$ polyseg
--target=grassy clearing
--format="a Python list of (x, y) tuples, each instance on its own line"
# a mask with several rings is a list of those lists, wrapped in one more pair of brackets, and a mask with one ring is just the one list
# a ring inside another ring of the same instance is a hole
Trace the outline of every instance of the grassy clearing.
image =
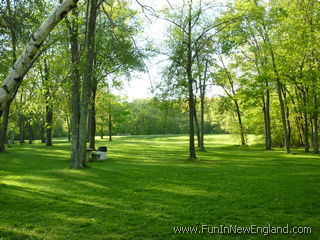
[[(9, 153), (0, 155), (0, 240), (15, 239), (72, 239), (76, 240), (129, 239), (313, 239), (320, 239), (320, 157), (296, 151), (298, 155), (288, 155), (278, 150), (266, 152), (254, 147), (243, 148), (235, 146), (229, 135), (213, 135), (207, 137), (207, 152), (198, 153), (199, 161), (187, 162), (187, 136), (167, 135), (169, 136), (141, 136), (117, 137), (110, 143), (100, 139), (97, 146), (107, 145), (109, 149), (107, 161), (89, 164), (91, 168), (80, 170), (68, 170), (68, 161), (70, 144), (63, 140), (55, 141), (53, 147), (46, 147), (40, 144), (16, 146)], [(248, 235), (173, 234), (173, 226), (189, 226), (201, 228), (203, 224), (210, 226), (229, 225), (248, 226), (254, 224), (260, 226), (272, 225), (277, 226), (311, 226), (314, 233), (307, 235)]]

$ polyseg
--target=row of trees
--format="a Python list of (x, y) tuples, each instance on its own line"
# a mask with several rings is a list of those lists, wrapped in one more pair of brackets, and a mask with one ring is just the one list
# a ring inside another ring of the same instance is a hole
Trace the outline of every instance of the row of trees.
[[(309, 153), (311, 141), (314, 154), (318, 152), (319, 74), (319, 36), (320, 30), (319, 17), (320, 3), (315, 0), (295, 1), (283, 0), (261, 1), (237, 0), (221, 8), (209, 2), (188, 0), (177, 6), (170, 5), (161, 17), (171, 23), (168, 30), (169, 36), (165, 46), (161, 51), (167, 56), (170, 63), (164, 72), (164, 77), (167, 81), (161, 83), (164, 92), (187, 99), (189, 103), (190, 141), (189, 159), (196, 159), (196, 154), (194, 145), (194, 127), (199, 115), (202, 122), (205, 94), (208, 86), (216, 85), (223, 89), (225, 95), (217, 100), (215, 112), (220, 114), (221, 123), (229, 121), (228, 115), (238, 124), (237, 130), (242, 145), (246, 145), (246, 134), (251, 133), (265, 134), (265, 150), (271, 150), (272, 146), (285, 146), (287, 153), (291, 153), (291, 145), (304, 145), (305, 151)], [(200, 102), (201, 107), (197, 110), (196, 101)]]
[[(1, 77), (7, 77), (0, 90), (1, 113), (3, 117), (0, 138), (0, 150), (4, 152), (6, 137), (13, 141), (18, 131), (21, 144), (26, 134), (32, 140), (32, 136), (39, 135), (50, 147), (53, 126), (56, 132), (68, 129), (68, 135), (72, 142), (71, 168), (85, 168), (85, 154), (87, 143), (94, 149), (96, 131), (102, 135), (106, 132), (121, 132), (139, 134), (189, 132), (189, 160), (196, 159), (195, 135), (197, 135), (199, 151), (205, 151), (204, 134), (207, 130), (209, 122), (224, 126), (227, 130), (237, 133), (243, 147), (247, 144), (246, 135), (250, 133), (264, 135), (265, 147), (268, 151), (274, 146), (285, 146), (287, 152), (291, 153), (291, 145), (304, 146), (306, 152), (318, 152), (319, 77), (320, 73), (319, 62), (320, 3), (315, 0), (237, 0), (223, 6), (214, 5), (212, 1), (198, 0), (188, 0), (172, 5), (169, 0), (167, 8), (157, 11), (138, 2), (144, 13), (165, 20), (169, 24), (166, 41), (160, 47), (151, 49), (149, 42), (141, 38), (143, 23), (137, 12), (131, 8), (129, 1), (111, 0), (90, 0), (77, 7), (77, 0), (66, 0), (58, 4), (51, 14), (45, 11), (54, 7), (44, 1), (2, 0), (1, 4), (0, 37), (3, 42), (0, 51), (1, 57)], [(167, 57), (168, 63), (163, 72), (163, 79), (157, 86), (157, 100), (142, 100), (129, 103), (112, 94), (113, 88), (121, 88), (123, 79), (130, 78), (132, 71), (145, 71), (145, 60), (151, 54), (159, 53)], [(214, 99), (206, 97), (212, 86), (219, 86), (225, 94)], [(58, 25), (48, 41), (44, 42), (49, 33), (63, 19), (63, 23)], [(47, 20), (35, 31), (48, 13)], [(21, 81), (28, 71), (25, 81)]]

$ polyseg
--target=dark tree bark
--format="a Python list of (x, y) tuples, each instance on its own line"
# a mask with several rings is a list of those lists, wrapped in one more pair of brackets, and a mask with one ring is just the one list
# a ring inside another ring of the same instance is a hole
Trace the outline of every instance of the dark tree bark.
[(108, 123), (109, 141), (112, 141), (112, 115), (110, 111), (109, 112)]
[(47, 86), (49, 79), (50, 75), (49, 77), (50, 72), (48, 64), (46, 59), (44, 59), (44, 81), (43, 83), (46, 89), (45, 95), (46, 113), (46, 121), (45, 125), (46, 129), (46, 146), (52, 146), (52, 132), (53, 114), (53, 105), (52, 100), (53, 100), (51, 95), (49, 86)]
[[(47, 100), (46, 103), (46, 146), (52, 146), (52, 132), (53, 114), (53, 106), (51, 100)], [(48, 93), (45, 95), (49, 96), (49, 91), (48, 89), (47, 91)]]
[(20, 145), (24, 144), (25, 141), (24, 140), (24, 117), (21, 113), (19, 116), (19, 141)]
[(208, 61), (206, 61), (205, 65), (204, 76), (202, 80), (201, 78), (201, 74), (199, 74), (199, 80), (200, 98), (200, 143), (199, 150), (201, 151), (205, 151), (204, 142), (204, 115), (205, 101), (206, 87), (207, 75), (208, 65)]
[(80, 76), (78, 68), (79, 62), (79, 56), (78, 33), (78, 12), (75, 8), (72, 12), (73, 18), (72, 24), (67, 21), (69, 31), (69, 35), (71, 50), (71, 56), (72, 70), (71, 77), (72, 81), (71, 92), (71, 123), (70, 121), (71, 129), (71, 155), (70, 168), (76, 169), (83, 168), (83, 164), (80, 158), (79, 147), (79, 134), (80, 112)]
[(193, 61), (192, 59), (193, 55), (192, 42), (192, 1), (189, 5), (188, 23), (187, 32), (187, 57), (186, 70), (188, 85), (188, 93), (189, 115), (189, 160), (195, 160), (196, 158), (196, 154), (194, 140), (194, 116), (196, 115), (195, 108), (194, 95), (193, 86), (192, 65)]
[(92, 97), (91, 108), (89, 114), (89, 119), (90, 129), (89, 127), (90, 135), (89, 133), (90, 138), (89, 140), (90, 144), (89, 147), (93, 149), (95, 149), (95, 144), (96, 126), (96, 114), (95, 105), (97, 86), (97, 84), (94, 80), (92, 90)]
[[(305, 151), (307, 154), (310, 150), (309, 137), (309, 130), (308, 125), (309, 127), (308, 120), (308, 116), (306, 110), (306, 108), (303, 113), (304, 127), (304, 141)], [(306, 92), (303, 88), (302, 92), (303, 98), (303, 102), (305, 109), (307, 106), (307, 99)]]
[(197, 111), (195, 107), (194, 112), (195, 112), (194, 119), (195, 127), (197, 138), (198, 149), (199, 147), (200, 149), (201, 143), (200, 128), (199, 122), (198, 120)]
[(95, 54), (95, 35), (96, 21), (98, 9), (98, 0), (93, 0), (89, 2), (90, 4), (90, 11), (88, 27), (87, 42), (88, 48), (86, 60), (86, 67), (85, 76), (83, 81), (81, 102), (80, 115), (79, 134), (79, 138), (80, 158), (83, 166), (85, 166), (86, 158), (86, 146), (87, 134), (88, 114), (87, 110), (89, 106), (91, 101), (92, 87), (92, 82), (93, 70)]
[(10, 107), (11, 103), (8, 102), (7, 105), (4, 110), (3, 117), (2, 127), (0, 133), (0, 152), (5, 152), (5, 144), (7, 140), (7, 129), (9, 121), (9, 117)]
[(68, 116), (66, 119), (67, 124), (68, 136), (68, 140), (70, 143), (71, 139), (71, 133), (70, 120)]
[(29, 144), (33, 144), (33, 137), (32, 124), (31, 126), (30, 121), (28, 121), (27, 126), (28, 130)]
[(103, 127), (101, 125), (100, 134), (100, 138), (103, 139), (104, 138), (103, 133)]
[[(313, 152), (317, 154), (319, 153), (318, 136), (318, 102), (317, 95), (315, 90), (314, 88), (313, 95), (313, 103), (314, 107), (313, 120)], [(315, 89), (315, 86), (314, 87)]]
[(236, 110), (239, 126), (240, 131), (241, 143), (242, 146), (246, 146), (246, 144), (244, 130), (242, 122), (242, 119), (239, 105), (237, 100), (235, 99), (234, 98), (235, 107), (236, 105)]
[(265, 119), (265, 149), (267, 150), (271, 150), (272, 148), (272, 143), (271, 128), (270, 111), (270, 95), (269, 84), (268, 80), (265, 81), (266, 87), (266, 98), (264, 111)]
[(41, 139), (41, 143), (45, 143), (46, 142), (45, 137), (45, 128), (43, 123), (40, 124), (42, 124), (40, 129)]

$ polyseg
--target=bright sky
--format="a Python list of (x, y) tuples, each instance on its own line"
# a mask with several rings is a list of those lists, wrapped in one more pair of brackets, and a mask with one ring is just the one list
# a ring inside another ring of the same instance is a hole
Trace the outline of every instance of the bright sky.
[[(148, 73), (136, 73), (134, 77), (130, 81), (125, 83), (124, 89), (119, 92), (118, 93), (129, 98), (129, 100), (140, 98), (148, 98), (153, 96), (151, 92), (151, 88), (153, 87), (153, 83), (161, 81), (161, 72), (166, 63), (163, 62), (164, 58), (157, 57), (146, 62), (148, 69)], [(169, 23), (164, 20), (152, 18), (149, 18), (153, 21), (147, 25), (145, 29), (145, 36), (153, 40), (154, 43), (158, 44), (162, 42), (165, 38), (165, 31)], [(156, 10), (162, 9), (163, 7), (168, 6), (167, 0), (139, 0), (140, 3), (146, 5), (151, 6)], [(184, 0), (170, 0), (170, 2), (173, 6), (182, 2)], [(218, 88), (214, 89), (215, 94), (221, 94), (222, 90)], [(137, 4), (133, 4), (137, 9), (141, 10), (141, 7)]]

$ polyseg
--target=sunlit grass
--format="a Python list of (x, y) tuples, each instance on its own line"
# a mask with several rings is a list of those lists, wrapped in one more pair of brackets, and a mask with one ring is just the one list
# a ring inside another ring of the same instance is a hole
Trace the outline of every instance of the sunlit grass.
[(198, 161), (187, 162), (188, 138), (182, 135), (158, 136), (137, 136), (115, 137), (113, 143), (98, 139), (97, 146), (108, 146), (108, 161), (89, 163), (90, 168), (79, 170), (68, 170), (69, 162), (70, 144), (63, 139), (56, 140), (53, 147), (48, 148), (40, 143), (21, 146), (15, 145), (8, 153), (0, 155), (0, 239), (72, 239), (76, 240), (89, 239), (266, 239), (264, 235), (245, 235), (173, 234), (173, 226), (214, 226), (234, 224), (241, 226), (248, 226), (252, 224), (263, 226), (270, 224), (276, 226), (310, 226), (314, 229), (312, 235), (269, 235), (268, 239), (319, 239), (320, 213), (320, 157), (312, 154), (306, 154), (299, 150), (295, 150), (296, 155), (288, 155), (279, 149), (269, 152), (264, 151), (256, 147), (238, 147), (229, 135), (218, 135), (206, 136), (206, 152), (198, 152)]

